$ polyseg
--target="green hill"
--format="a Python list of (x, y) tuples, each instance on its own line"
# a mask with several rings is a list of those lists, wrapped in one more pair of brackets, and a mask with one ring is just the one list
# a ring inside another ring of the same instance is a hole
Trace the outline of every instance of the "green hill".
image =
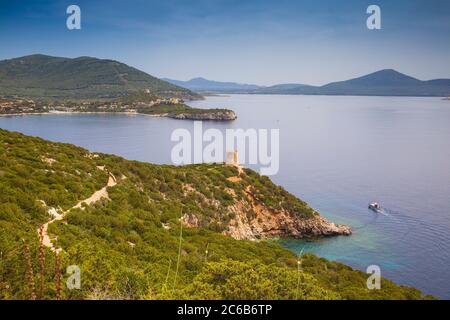
[[(237, 240), (225, 235), (239, 211), (250, 221), (263, 211), (291, 213), (291, 217), (302, 223), (317, 218), (318, 214), (305, 203), (251, 170), (239, 174), (236, 168), (219, 164), (180, 166), (156, 165), (127, 160), (113, 155), (95, 154), (73, 145), (57, 143), (0, 130), (0, 299), (54, 299), (59, 297), (63, 299), (308, 299), (418, 299), (423, 298), (418, 290), (397, 285), (383, 278), (381, 290), (367, 290), (366, 285), (367, 275), (344, 265), (307, 254), (299, 258), (270, 239), (257, 241)], [(68, 290), (65, 285), (68, 276), (64, 272), (69, 265), (77, 265), (81, 271), (81, 289)], [(38, 238), (38, 229), (52, 219), (52, 215), (54, 220), (42, 234), (43, 242)], [(258, 207), (258, 213), (252, 209), (252, 205)]]
[(73, 59), (37, 54), (13, 59), (0, 61), (0, 95), (16, 95), (34, 98), (77, 99), (105, 99), (116, 98), (127, 94), (131, 91), (149, 89), (153, 94), (163, 97), (199, 98), (199, 96), (187, 89), (179, 87), (161, 80), (120, 62), (89, 57), (81, 57)]

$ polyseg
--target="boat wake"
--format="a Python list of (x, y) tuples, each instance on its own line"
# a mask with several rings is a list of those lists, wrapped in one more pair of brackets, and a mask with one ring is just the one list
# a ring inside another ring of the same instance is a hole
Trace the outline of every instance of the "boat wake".
[(395, 220), (394, 223), (396, 222), (400, 222), (398, 217), (395, 216), (395, 211), (386, 208), (380, 207), (375, 210), (369, 209), (372, 213), (373, 218), (360, 226), (356, 227), (353, 227), (354, 230), (361, 230), (367, 227), (372, 225), (377, 224), (380, 215)]
[(390, 216), (389, 211), (390, 210), (383, 208), (381, 208), (377, 210), (376, 213), (377, 214), (381, 214), (385, 216)]

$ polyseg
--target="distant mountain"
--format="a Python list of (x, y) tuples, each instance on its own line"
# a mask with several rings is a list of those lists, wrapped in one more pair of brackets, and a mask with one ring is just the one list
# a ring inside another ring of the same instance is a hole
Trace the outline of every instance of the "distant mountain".
[(292, 83), (290, 84), (280, 84), (266, 87), (262, 87), (254, 91), (253, 93), (275, 94), (290, 94), (294, 93), (298, 90), (304, 90), (308, 88), (315, 88), (312, 86), (301, 84), (296, 84)]
[(260, 89), (257, 93), (272, 93), (318, 95), (356, 95), (379, 96), (448, 96), (450, 93), (450, 79), (440, 79), (424, 81), (414, 78), (391, 69), (385, 69), (373, 73), (349, 80), (329, 83), (323, 86), (309, 86), (305, 85), (296, 87), (287, 88), (283, 88), (279, 90), (268, 90), (269, 88)]
[[(380, 96), (450, 96), (450, 79), (439, 79), (424, 81), (414, 78), (391, 69), (385, 69), (373, 73), (349, 80), (329, 83), (323, 86), (314, 86), (302, 84), (281, 84), (270, 86), (242, 85), (234, 83), (224, 83), (207, 80), (200, 78), (192, 79), (197, 85), (186, 85), (191, 81), (183, 82), (175, 82), (176, 80), (169, 81), (180, 86), (188, 88), (195, 91), (208, 91), (220, 93), (243, 93), (266, 94), (293, 94), (316, 95), (357, 95)], [(207, 83), (218, 84), (223, 84), (223, 86), (211, 86), (206, 89), (206, 84), (202, 85), (205, 80)], [(237, 86), (230, 86), (226, 87), (224, 84), (233, 84)], [(198, 81), (195, 79), (202, 79), (203, 81)]]
[(247, 84), (243, 84), (232, 82), (222, 82), (209, 80), (204, 78), (198, 77), (187, 81), (183, 81), (164, 78), (162, 79), (175, 85), (199, 92), (246, 92), (256, 90), (263, 87), (257, 85)]
[(450, 94), (450, 80), (437, 80), (423, 81), (406, 75), (391, 69), (385, 69), (360, 77), (344, 81), (330, 83), (321, 87), (308, 90), (300, 90), (307, 93), (335, 95), (368, 95), (391, 96), (445, 96)]
[(0, 95), (9, 95), (14, 94), (29, 97), (56, 98), (60, 99), (93, 98), (114, 98), (125, 95), (131, 91), (147, 89), (156, 95), (166, 97), (199, 98), (199, 95), (194, 93), (187, 89), (179, 87), (159, 79), (137, 69), (113, 60), (107, 60), (88, 57), (82, 57), (71, 59), (37, 54), (18, 58), (0, 61)]

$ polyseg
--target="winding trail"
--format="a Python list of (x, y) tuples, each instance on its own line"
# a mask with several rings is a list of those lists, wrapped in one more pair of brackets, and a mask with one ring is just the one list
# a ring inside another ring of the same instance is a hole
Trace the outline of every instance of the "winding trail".
[(240, 176), (244, 174), (244, 171), (242, 166), (238, 164), (232, 164), (228, 166), (232, 166), (238, 169), (238, 175), (227, 178), (228, 181), (234, 182), (238, 182), (242, 180), (240, 177)]
[[(98, 201), (103, 198), (109, 199), (107, 188), (115, 186), (117, 183), (116, 179), (112, 173), (108, 172), (109, 178), (106, 186), (101, 189), (96, 191), (88, 198), (80, 201), (76, 205), (60, 214), (54, 208), (50, 208), (48, 212), (53, 216), (53, 219), (48, 222), (44, 224), (38, 229), (38, 233), (41, 239), (42, 245), (57, 253), (61, 252), (61, 248), (56, 248), (48, 234), (48, 226), (56, 221), (59, 221), (63, 219), (67, 213), (74, 209), (80, 209), (84, 210), (83, 204), (90, 205)], [(97, 167), (101, 170), (104, 170), (104, 167)]]

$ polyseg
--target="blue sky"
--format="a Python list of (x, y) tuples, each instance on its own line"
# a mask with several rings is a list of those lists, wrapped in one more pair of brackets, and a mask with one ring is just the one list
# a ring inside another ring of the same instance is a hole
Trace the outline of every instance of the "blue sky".
[[(350, 78), (385, 68), (392, 68), (421, 79), (450, 78), (450, 0), (398, 0), (394, 1), (338, 0), (273, 1), (263, 0), (160, 0), (95, 1), (91, 0), (52, 1), (0, 0), (0, 60), (36, 53), (70, 57), (89, 56), (119, 60), (156, 76), (186, 80), (198, 76), (217, 80), (259, 84), (294, 83), (320, 84)], [(371, 31), (366, 28), (366, 9), (371, 3), (381, 6), (382, 29)], [(69, 31), (66, 27), (66, 9), (72, 3), (81, 7), (82, 30)]]

